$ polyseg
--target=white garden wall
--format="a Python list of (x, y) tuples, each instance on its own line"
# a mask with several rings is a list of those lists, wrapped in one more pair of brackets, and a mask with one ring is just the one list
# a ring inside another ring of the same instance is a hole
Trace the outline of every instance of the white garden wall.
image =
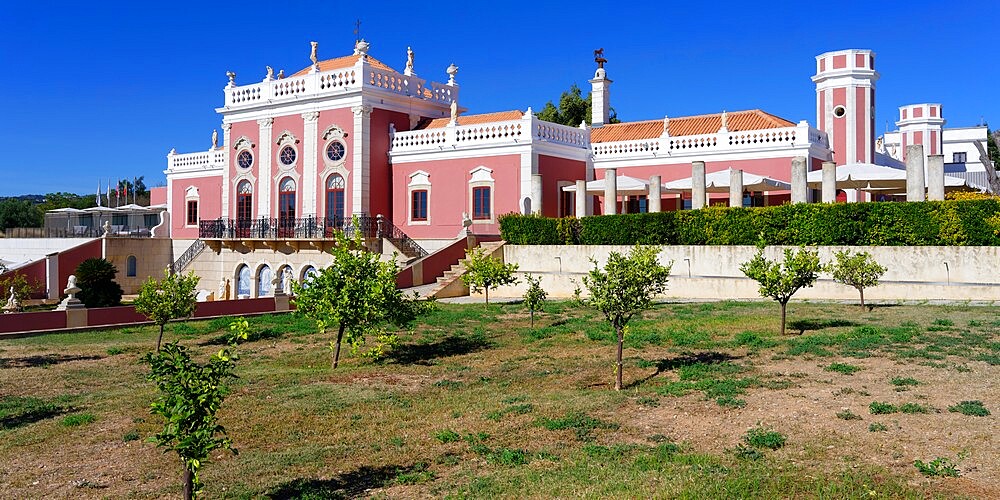
[[(866, 300), (947, 300), (1000, 301), (1000, 247), (934, 247), (922, 246), (856, 247), (826, 246), (817, 247), (822, 263), (832, 262), (834, 252), (849, 248), (855, 251), (866, 251), (887, 269), (880, 286), (865, 291)], [(745, 277), (739, 269), (740, 264), (751, 259), (758, 249), (752, 246), (663, 246), (658, 259), (665, 264), (672, 262), (671, 279), (664, 297), (699, 299), (742, 299), (759, 298), (756, 282)], [(543, 286), (551, 297), (570, 297), (578, 286), (587, 294), (581, 278), (593, 267), (592, 258), (602, 266), (610, 252), (628, 253), (630, 246), (607, 246), (509, 245), (503, 247), (504, 261), (519, 264), (519, 276), (530, 273), (541, 277)], [(813, 288), (804, 289), (795, 295), (795, 299), (821, 299), (858, 300), (857, 290), (832, 281), (825, 272)], [(520, 284), (501, 288), (490, 294), (497, 297), (523, 296), (525, 285), (523, 278)], [(780, 258), (785, 247), (767, 247), (766, 252), (769, 258)]]

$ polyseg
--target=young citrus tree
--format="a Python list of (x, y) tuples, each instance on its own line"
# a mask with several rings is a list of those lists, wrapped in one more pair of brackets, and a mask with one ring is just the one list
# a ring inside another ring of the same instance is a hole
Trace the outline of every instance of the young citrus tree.
[(529, 274), (526, 277), (529, 286), (524, 296), (524, 303), (529, 308), (531, 320), (531, 327), (533, 328), (534, 311), (540, 311), (547, 297), (547, 293), (540, 285), (540, 278), (533, 277)]
[(849, 250), (835, 252), (835, 261), (826, 266), (826, 270), (831, 273), (834, 280), (838, 282), (855, 288), (859, 291), (861, 308), (865, 308), (864, 290), (878, 285), (880, 277), (888, 270), (876, 261), (866, 251), (853, 254)]
[(172, 274), (168, 268), (162, 281), (158, 281), (150, 276), (141, 286), (137, 297), (134, 302), (135, 311), (144, 315), (159, 326), (159, 335), (157, 343), (157, 352), (159, 352), (164, 330), (164, 325), (172, 319), (188, 317), (193, 313), (197, 305), (195, 289), (199, 281), (199, 277), (195, 276), (192, 272), (187, 275)]
[(748, 277), (758, 282), (759, 286), (759, 294), (763, 297), (769, 297), (778, 302), (781, 308), (781, 322), (780, 333), (785, 333), (787, 303), (800, 288), (813, 286), (818, 277), (818, 273), (822, 270), (817, 252), (801, 248), (794, 252), (790, 249), (784, 249), (784, 259), (780, 261), (772, 261), (765, 258), (763, 254), (763, 248), (760, 248), (754, 258), (740, 266), (740, 270)]
[(234, 376), (233, 371), (238, 357), (234, 349), (235, 343), (240, 337), (234, 336), (230, 347), (224, 348), (214, 355), (204, 365), (193, 361), (187, 349), (175, 342), (169, 343), (155, 353), (147, 353), (145, 360), (151, 367), (151, 373), (146, 377), (157, 385), (160, 395), (151, 405), (151, 413), (162, 416), (165, 421), (164, 428), (151, 439), (158, 446), (177, 453), (184, 465), (183, 487), (184, 499), (192, 499), (200, 490), (199, 469), (206, 464), (213, 450), (222, 449), (237, 452), (216, 415), (228, 392), (225, 382)]
[(622, 390), (623, 346), (625, 330), (628, 323), (635, 314), (652, 306), (654, 297), (664, 292), (666, 288), (672, 263), (665, 266), (660, 264), (657, 258), (659, 251), (659, 247), (643, 247), (636, 245), (626, 257), (616, 252), (611, 252), (607, 262), (602, 270), (592, 258), (594, 268), (582, 279), (591, 296), (588, 304), (602, 312), (617, 334), (617, 349), (615, 390)]
[(503, 285), (517, 284), (518, 280), (513, 274), (518, 268), (517, 263), (505, 264), (499, 259), (486, 255), (482, 246), (467, 251), (465, 262), (466, 271), (461, 277), (462, 281), (469, 287), (474, 294), (484, 290), (486, 304), (489, 304), (489, 291)]
[(395, 335), (385, 333), (383, 326), (389, 324), (404, 326), (414, 319), (421, 309), (412, 300), (408, 300), (396, 286), (396, 277), (398, 270), (395, 260), (381, 261), (379, 255), (365, 250), (360, 231), (350, 240), (340, 231), (336, 237), (336, 244), (332, 250), (333, 262), (313, 276), (312, 280), (304, 284), (293, 283), (294, 302), (297, 314), (301, 314), (316, 321), (320, 332), (324, 334), (328, 326), (336, 325), (338, 329), (336, 342), (331, 342), (331, 348), (334, 352), (332, 366), (338, 366), (342, 342), (347, 332), (346, 340), (354, 352), (365, 342), (367, 333), (374, 333), (378, 343), (364, 355), (374, 358), (381, 356), (385, 347), (390, 347), (398, 342)]

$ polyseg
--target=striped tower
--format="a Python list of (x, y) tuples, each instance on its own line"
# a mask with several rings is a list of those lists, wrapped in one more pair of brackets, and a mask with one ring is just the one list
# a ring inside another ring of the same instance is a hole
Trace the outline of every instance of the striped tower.
[(899, 108), (900, 118), (896, 123), (900, 130), (901, 149), (903, 153), (902, 161), (906, 161), (907, 145), (922, 145), (925, 156), (925, 165), (928, 165), (926, 156), (942, 154), (942, 128), (946, 121), (942, 118), (942, 104), (932, 103), (905, 105)]
[(827, 133), (834, 153), (834, 160), (837, 165), (856, 163), (874, 163), (875, 123), (875, 83), (880, 76), (874, 69), (874, 53), (870, 50), (850, 49), (821, 54), (816, 57), (817, 73), (811, 78), (816, 85), (817, 99), (817, 127)]

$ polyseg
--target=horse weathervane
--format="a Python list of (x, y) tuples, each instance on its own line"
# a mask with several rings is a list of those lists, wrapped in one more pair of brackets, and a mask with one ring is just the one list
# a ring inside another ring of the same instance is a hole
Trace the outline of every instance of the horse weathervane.
[(604, 57), (604, 51), (603, 47), (598, 49), (594, 50), (594, 61), (598, 64), (598, 68), (602, 68), (607, 61)]

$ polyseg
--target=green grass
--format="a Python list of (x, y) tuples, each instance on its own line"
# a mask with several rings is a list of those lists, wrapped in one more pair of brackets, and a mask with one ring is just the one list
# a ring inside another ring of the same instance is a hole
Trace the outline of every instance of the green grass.
[(969, 401), (963, 401), (948, 408), (949, 412), (953, 412), (960, 413), (964, 415), (982, 417), (991, 415), (989, 411), (980, 400), (971, 400)]
[[(953, 497), (962, 493), (949, 483), (916, 484), (914, 468), (907, 474), (873, 465), (885, 436), (857, 441), (848, 432), (834, 440), (819, 431), (801, 428), (787, 442), (777, 401), (814, 391), (818, 398), (801, 400), (817, 414), (831, 415), (881, 391), (861, 384), (869, 379), (887, 381), (902, 372), (924, 380), (924, 362), (939, 363), (942, 375), (957, 374), (963, 366), (977, 375), (962, 394), (989, 402), (980, 382), (996, 375), (988, 360), (1000, 356), (997, 328), (981, 307), (897, 306), (865, 313), (837, 304), (792, 303), (788, 314), (802, 335), (778, 335), (774, 303), (659, 304), (635, 319), (626, 342), (625, 391), (612, 391), (614, 340), (606, 321), (595, 310), (554, 302), (531, 331), (523, 305), (442, 305), (398, 335), (402, 344), (377, 363), (343, 353), (340, 368), (331, 371), (328, 345), (337, 332), (317, 333), (315, 324), (291, 313), (249, 318), (251, 330), (261, 335), (241, 346), (237, 374), (219, 416), (241, 454), (216, 456), (203, 470), (206, 498), (446, 497), (451, 498), (537, 497), (804, 498), (869, 498), (871, 490), (889, 498)], [(47, 451), (59, 447), (86, 467), (104, 460), (130, 464), (132, 482), (109, 476), (95, 493), (107, 497), (178, 497), (179, 466), (159, 452), (138, 453), (141, 440), (160, 431), (164, 422), (147, 411), (154, 395), (139, 358), (155, 344), (156, 328), (129, 328), (0, 341), (0, 460), (14, 464), (53, 463), (49, 477), (36, 487), (32, 467), (12, 467), (4, 478), (10, 497), (65, 496), (56, 486), (80, 480)], [(201, 361), (219, 349), (214, 342), (228, 331), (228, 318), (168, 327), (165, 340), (180, 340)], [(900, 417), (902, 429), (917, 432), (939, 425), (943, 416), (931, 414), (918, 418)], [(745, 406), (762, 413), (759, 424), (745, 434), (731, 430), (746, 417)], [(682, 439), (671, 433), (701, 419), (711, 430)], [(83, 427), (63, 428), (62, 418), (89, 415), (97, 420)], [(852, 379), (800, 368), (817, 366), (856, 374)], [(886, 403), (897, 413), (909, 404), (935, 412), (919, 398), (917, 403)], [(973, 426), (983, 421), (967, 417), (952, 425)], [(869, 422), (871, 432), (887, 431), (886, 423)], [(960, 446), (933, 435), (935, 446)], [(854, 362), (864, 357), (885, 358), (891, 362)], [(934, 324), (945, 317), (955, 325)], [(860, 384), (839, 390), (849, 380)], [(853, 411), (837, 417), (855, 419)]]
[(872, 415), (876, 415), (889, 414), (895, 413), (899, 411), (896, 406), (887, 402), (881, 402), (873, 401), (869, 406), (869, 410)]
[(779, 449), (785, 445), (786, 439), (783, 435), (776, 431), (762, 427), (756, 427), (747, 431), (743, 438), (744, 442), (748, 445), (754, 448), (765, 448), (773, 450)]
[(958, 477), (960, 474), (956, 464), (947, 458), (938, 457), (927, 463), (920, 460), (915, 460), (914, 465), (921, 474), (931, 477)]
[(849, 410), (843, 410), (835, 414), (840, 419), (849, 421), (852, 420), (862, 420), (861, 416), (856, 414)]
[(94, 415), (89, 413), (82, 413), (78, 414), (66, 415), (60, 422), (63, 427), (77, 427), (95, 422), (98, 418)]
[(846, 375), (852, 375), (856, 372), (861, 370), (861, 367), (845, 363), (832, 363), (824, 368), (827, 371), (835, 372), (840, 373)]

